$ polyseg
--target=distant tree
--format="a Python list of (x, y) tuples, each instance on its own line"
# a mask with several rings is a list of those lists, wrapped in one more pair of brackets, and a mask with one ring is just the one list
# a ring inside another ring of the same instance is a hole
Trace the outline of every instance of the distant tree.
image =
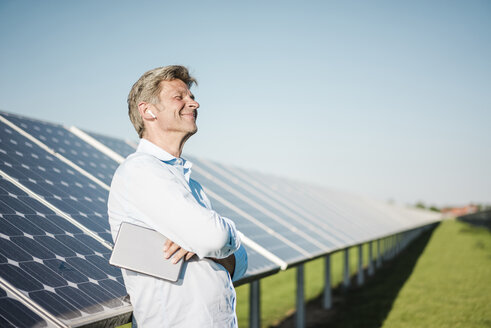
[(431, 206), (430, 208), (429, 206), (429, 210), (436, 212), (440, 212), (441, 210), (435, 206)]
[(417, 208), (426, 209), (426, 207), (423, 202), (420, 201), (416, 203), (415, 206)]

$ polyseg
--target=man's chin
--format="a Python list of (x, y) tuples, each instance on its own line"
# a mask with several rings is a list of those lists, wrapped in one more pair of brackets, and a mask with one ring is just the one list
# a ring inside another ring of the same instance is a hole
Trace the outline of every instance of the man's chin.
[(195, 134), (197, 133), (198, 129), (196, 126), (194, 129), (189, 131), (188, 133), (188, 137), (190, 137)]

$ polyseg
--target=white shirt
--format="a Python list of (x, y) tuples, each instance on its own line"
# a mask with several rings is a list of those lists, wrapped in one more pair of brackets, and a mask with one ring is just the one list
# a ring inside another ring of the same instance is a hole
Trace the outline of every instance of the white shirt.
[(158, 231), (183, 248), (198, 255), (184, 262), (179, 279), (175, 283), (127, 270), (122, 270), (125, 283), (133, 308), (133, 313), (139, 328), (170, 327), (237, 327), (235, 292), (230, 275), (226, 268), (205, 257), (225, 258), (234, 252), (236, 259), (233, 281), (242, 277), (247, 268), (247, 257), (233, 222), (220, 216), (211, 208), (211, 204), (200, 184), (190, 178), (192, 163), (181, 158), (176, 158), (147, 140), (141, 139), (137, 151), (129, 156), (117, 169), (112, 181), (108, 204), (108, 211), (113, 239), (116, 238), (120, 225), (123, 221), (150, 228)]

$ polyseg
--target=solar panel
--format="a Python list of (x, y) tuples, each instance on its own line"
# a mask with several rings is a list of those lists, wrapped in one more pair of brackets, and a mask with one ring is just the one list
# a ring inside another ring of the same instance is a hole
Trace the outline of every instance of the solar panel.
[(343, 247), (354, 243), (354, 239), (352, 231), (358, 229), (353, 223), (347, 220), (333, 209), (325, 206), (325, 204), (320, 204), (311, 198), (306, 196), (305, 193), (300, 192), (296, 183), (287, 183), (285, 178), (280, 178), (256, 172), (252, 172), (236, 168), (234, 168), (232, 172), (243, 179), (248, 181), (258, 189), (268, 194), (273, 197), (282, 205), (290, 210), (301, 214), (305, 217), (309, 217), (311, 222), (336, 238), (342, 243)]
[(203, 175), (198, 173), (195, 166), (193, 166), (193, 178), (201, 183), (213, 204), (213, 208), (220, 214), (233, 220), (240, 231), (264, 248), (274, 254), (287, 263), (291, 263), (296, 262), (311, 256), (311, 254), (300, 246), (297, 239), (300, 237), (279, 222), (273, 220), (254, 208), (249, 207), (239, 198), (225, 190), (208, 178)]
[[(354, 196), (350, 194), (318, 188), (303, 184), (296, 183), (295, 188), (298, 192), (304, 195), (310, 199), (314, 203), (313, 208), (321, 212), (330, 213), (335, 213), (343, 219), (338, 221), (336, 225), (351, 236), (354, 244), (358, 244), (368, 240), (372, 240), (384, 235), (384, 231), (387, 231), (391, 223), (389, 222), (383, 222), (384, 218), (381, 213), (374, 213), (373, 208), (364, 205), (359, 202), (361, 198), (355, 199), (359, 196)], [(306, 201), (304, 198), (302, 201)]]
[(355, 242), (360, 242), (377, 234), (382, 229), (386, 229), (387, 227), (384, 223), (380, 215), (374, 215), (373, 211), (371, 208), (360, 203), (357, 195), (348, 194), (330, 190), (322, 190), (315, 189), (311, 186), (304, 185), (300, 186), (297, 183), (297, 188), (303, 193), (314, 199), (317, 199), (319, 203), (331, 207), (348, 219), (358, 228), (358, 232), (362, 231), (362, 234), (358, 234), (359, 238)]
[(136, 148), (135, 146), (131, 146), (128, 142), (117, 138), (105, 136), (97, 133), (84, 131), (86, 133), (96, 140), (117, 153), (124, 157), (126, 157), (132, 153), (135, 152)]
[(113, 174), (117, 167), (117, 163), (107, 156), (100, 152), (90, 145), (82, 140), (60, 125), (41, 121), (4, 112), (0, 112), (0, 114), (19, 127), (34, 137), (72, 162), (88, 172), (107, 185), (110, 185)]
[(10, 328), (19, 327), (48, 327), (54, 325), (48, 325), (47, 321), (24, 304), (15, 295), (0, 287), (0, 327)]
[(301, 200), (306, 195), (300, 194), (293, 188), (287, 185), (283, 185), (279, 186), (278, 183), (281, 179), (255, 172), (253, 173), (238, 168), (226, 167), (222, 168), (228, 171), (239, 179), (244, 183), (248, 183), (254, 188), (266, 194), (286, 210), (291, 212), (308, 222), (315, 227), (324, 231), (325, 235), (328, 235), (332, 239), (334, 244), (342, 247), (353, 242), (352, 237), (346, 233), (346, 225), (344, 220), (340, 220), (340, 215), (331, 211), (315, 212), (316, 203), (310, 204)]
[[(119, 269), (109, 265), (108, 260), (111, 250), (33, 198), (3, 177), (0, 177), (0, 277), (39, 306), (47, 311), (56, 318), (68, 324), (92, 322), (95, 314), (104, 317), (113, 317), (131, 311), (130, 304), (124, 299), (127, 295)], [(19, 316), (23, 312), (16, 312)]]
[(255, 205), (262, 209), (262, 212), (270, 216), (275, 216), (296, 231), (302, 238), (307, 240), (314, 244), (323, 252), (334, 249), (343, 243), (328, 231), (323, 229), (316, 221), (312, 221), (301, 212), (297, 213), (291, 210), (287, 210), (277, 199), (271, 197), (269, 193), (257, 188), (252, 184), (250, 179), (246, 179), (235, 173), (225, 166), (220, 164), (191, 157), (192, 161), (197, 163), (219, 179), (225, 181), (241, 194), (245, 196), (252, 201), (252, 205)]
[(415, 227), (428, 224), (439, 220), (439, 215), (434, 215), (426, 218), (420, 213), (411, 213), (411, 209), (395, 206), (373, 199), (367, 197), (354, 194), (306, 185), (304, 184), (300, 186), (297, 183), (297, 189), (311, 198), (316, 200), (321, 204), (335, 209), (340, 213), (354, 223), (357, 228), (361, 228), (363, 232), (353, 230), (353, 235), (356, 236), (355, 241), (357, 244), (363, 242), (376, 239), (414, 228)]
[(27, 139), (0, 121), (0, 169), (12, 177), (47, 201), (66, 213), (81, 224), (96, 233), (103, 239), (111, 243), (112, 239), (107, 216), (107, 191), (72, 168)]

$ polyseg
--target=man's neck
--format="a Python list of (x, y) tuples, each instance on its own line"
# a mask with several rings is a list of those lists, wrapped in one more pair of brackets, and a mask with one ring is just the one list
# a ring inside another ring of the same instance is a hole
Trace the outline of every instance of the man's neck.
[(167, 136), (157, 135), (148, 134), (143, 136), (143, 138), (151, 142), (164, 150), (168, 153), (177, 158), (181, 157), (183, 147), (186, 141), (191, 135), (187, 136), (165, 135)]

